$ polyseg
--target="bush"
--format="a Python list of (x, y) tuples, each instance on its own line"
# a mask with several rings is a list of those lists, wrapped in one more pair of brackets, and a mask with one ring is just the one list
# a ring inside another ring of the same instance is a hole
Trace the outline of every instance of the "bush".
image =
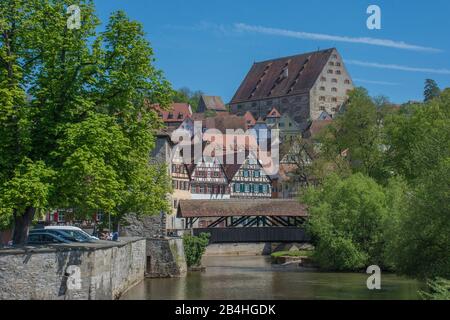
[(209, 242), (210, 234), (208, 233), (201, 233), (198, 237), (187, 234), (183, 235), (183, 241), (186, 259), (188, 267), (199, 266), (203, 255)]
[(428, 292), (420, 292), (421, 295), (424, 300), (450, 300), (450, 280), (448, 280), (441, 278), (436, 278), (435, 280), (431, 280), (427, 282), (428, 288)]
[(312, 256), (322, 269), (348, 271), (359, 270), (369, 265), (385, 266), (384, 259), (385, 246), (384, 231), (389, 221), (389, 215), (393, 209), (385, 189), (370, 178), (358, 173), (347, 178), (343, 178), (333, 175), (326, 179), (321, 187), (308, 189), (303, 200), (309, 207), (310, 217), (307, 228), (312, 237), (316, 248)]

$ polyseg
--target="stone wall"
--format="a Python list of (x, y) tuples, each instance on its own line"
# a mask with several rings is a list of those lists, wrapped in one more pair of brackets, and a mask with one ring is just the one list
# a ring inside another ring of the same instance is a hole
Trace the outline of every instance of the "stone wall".
[(183, 244), (183, 240), (180, 238), (172, 238), (170, 239), (147, 239), (147, 246), (146, 250), (147, 258), (147, 263), (146, 276), (152, 278), (175, 277), (181, 277), (186, 275), (187, 269)]
[(121, 224), (120, 232), (121, 236), (146, 237), (146, 276), (155, 278), (174, 277), (185, 276), (187, 268), (185, 258), (183, 243), (182, 238), (172, 238), (166, 237), (166, 215), (144, 216), (138, 216), (130, 214), (125, 217), (125, 222)]
[(128, 289), (143, 280), (145, 271), (146, 257), (146, 241), (141, 238), (130, 238), (115, 242), (105, 242), (79, 245), (79, 244), (60, 245), (44, 248), (4, 249), (0, 251), (0, 300), (43, 300), (105, 300), (116, 299)]
[(166, 214), (161, 214), (149, 216), (141, 216), (134, 214), (127, 214), (124, 218), (120, 225), (120, 235), (124, 237), (137, 237), (154, 238), (158, 238), (165, 237), (166, 233)]

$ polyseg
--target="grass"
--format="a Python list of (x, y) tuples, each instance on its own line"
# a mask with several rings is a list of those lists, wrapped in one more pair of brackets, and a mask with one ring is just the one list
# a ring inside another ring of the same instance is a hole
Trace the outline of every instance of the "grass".
[(298, 257), (302, 256), (305, 257), (309, 257), (312, 255), (312, 251), (302, 250), (297, 250), (295, 251), (283, 251), (275, 252), (271, 254), (271, 257), (275, 258), (285, 256), (294, 257)]

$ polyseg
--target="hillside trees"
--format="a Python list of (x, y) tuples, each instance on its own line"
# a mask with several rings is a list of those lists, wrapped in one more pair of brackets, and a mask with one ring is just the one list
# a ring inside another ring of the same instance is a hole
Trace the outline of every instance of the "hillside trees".
[[(321, 140), (319, 159), (326, 161), (340, 159), (348, 163), (352, 171), (333, 170), (334, 175), (325, 178), (323, 184), (308, 190), (303, 199), (310, 207), (311, 216), (310, 229), (317, 245), (317, 257), (323, 266), (328, 269), (351, 270), (376, 262), (387, 268), (412, 277), (423, 278), (450, 278), (450, 227), (449, 222), (450, 184), (450, 89), (445, 90), (437, 97), (423, 104), (409, 105), (407, 109), (392, 109), (388, 112), (375, 113), (371, 102), (364, 92), (357, 89), (350, 96), (350, 100), (345, 112), (325, 132)], [(375, 243), (371, 250), (366, 249), (368, 239), (379, 239)], [(364, 229), (367, 237), (356, 237)], [(347, 156), (338, 156), (348, 149)], [(366, 229), (372, 225), (379, 226), (374, 229)], [(370, 206), (376, 203), (381, 207)]]

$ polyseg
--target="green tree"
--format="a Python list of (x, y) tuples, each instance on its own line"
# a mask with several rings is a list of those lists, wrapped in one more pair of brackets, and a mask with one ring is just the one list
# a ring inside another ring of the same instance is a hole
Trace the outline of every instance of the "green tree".
[(427, 102), (439, 96), (440, 92), (440, 89), (435, 80), (431, 79), (427, 79), (425, 80), (424, 95), (424, 102)]
[(450, 209), (449, 205), (450, 201), (450, 121), (449, 117), (450, 107), (450, 90), (447, 89), (438, 97), (422, 105), (412, 106), (408, 113), (394, 115), (386, 119), (386, 136), (389, 147), (387, 153), (387, 162), (391, 170), (396, 174), (404, 176), (410, 185), (405, 207), (397, 218), (393, 220), (390, 226), (392, 231), (389, 237), (388, 255), (391, 262), (398, 272), (420, 278), (430, 278), (439, 277), (450, 278)]
[(173, 102), (182, 103), (188, 103), (192, 106), (193, 112), (197, 112), (199, 103), (201, 97), (204, 93), (201, 90), (193, 91), (186, 87), (183, 87), (173, 92)]
[(342, 158), (341, 155), (345, 152), (345, 158), (354, 172), (360, 172), (378, 180), (386, 178), (386, 174), (383, 163), (383, 150), (382, 146), (383, 138), (383, 133), (381, 124), (379, 111), (376, 105), (365, 89), (361, 88), (355, 88), (349, 95), (349, 99), (345, 106), (345, 112), (341, 115), (337, 117), (333, 124), (325, 129), (320, 139), (321, 151), (321, 156), (331, 161), (336, 161)]
[(423, 299), (428, 300), (450, 300), (450, 281), (442, 278), (437, 278), (433, 280), (429, 280), (427, 283), (428, 289), (424, 292), (420, 292)]
[[(160, 71), (153, 67), (153, 51), (145, 38), (141, 24), (129, 20), (123, 12), (113, 13), (103, 34), (97, 33), (98, 21), (92, 1), (84, 0), (65, 1), (61, 0), (5, 0), (0, 4), (0, 24), (4, 36), (0, 38), (0, 92), (5, 93), (0, 96), (0, 193), (2, 212), (10, 212), (14, 219), (14, 242), (19, 245), (25, 241), (29, 225), (38, 209), (63, 206), (79, 209), (86, 214), (88, 210), (100, 209), (117, 215), (119, 206), (130, 202), (130, 190), (140, 181), (159, 181), (161, 175), (149, 165), (149, 155), (154, 143), (153, 133), (160, 125), (156, 115), (145, 106), (145, 100), (166, 105), (170, 102), (172, 90)], [(83, 14), (80, 29), (68, 30), (66, 9), (69, 3), (79, 5)], [(159, 212), (161, 201), (146, 201), (146, 213)], [(134, 201), (141, 201), (143, 197), (134, 197)], [(147, 207), (150, 202), (157, 206), (152, 208)], [(160, 197), (160, 192), (149, 197)]]
[(310, 216), (308, 224), (308, 229), (316, 246), (314, 253), (314, 258), (323, 269), (334, 270), (358, 270), (373, 264), (385, 266), (384, 231), (389, 221), (390, 212), (394, 207), (387, 197), (385, 190), (372, 179), (358, 173), (346, 178), (341, 178), (335, 174), (328, 177), (321, 186), (309, 188), (303, 197), (303, 201), (308, 205)]

